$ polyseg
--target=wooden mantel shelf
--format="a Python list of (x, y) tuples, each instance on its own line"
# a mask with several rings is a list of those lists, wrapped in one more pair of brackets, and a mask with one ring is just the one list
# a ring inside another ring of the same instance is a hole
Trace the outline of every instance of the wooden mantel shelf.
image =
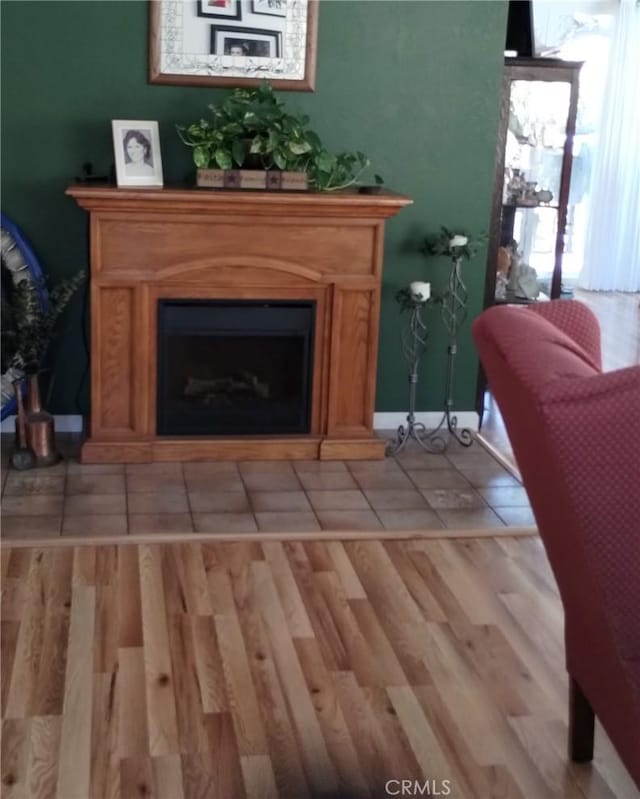
[(263, 216), (275, 213), (284, 213), (295, 217), (329, 213), (338, 216), (378, 218), (387, 218), (395, 215), (404, 206), (413, 202), (407, 197), (384, 189), (378, 194), (362, 194), (353, 190), (330, 192), (298, 192), (212, 189), (167, 187), (163, 188), (117, 188), (110, 186), (92, 186), (84, 184), (76, 184), (69, 187), (66, 193), (75, 198), (79, 205), (89, 211), (105, 210), (116, 206), (120, 209), (139, 208), (142, 202), (149, 209), (186, 214), (203, 212), (230, 215), (240, 212)]
[[(380, 194), (240, 191), (175, 188), (119, 188), (103, 186), (71, 185), (66, 193), (90, 213), (91, 260), (91, 433), (81, 452), (84, 462), (160, 461), (164, 460), (313, 458), (336, 459), (384, 457), (384, 444), (373, 435), (373, 427), (384, 223), (412, 200), (384, 189)], [(273, 437), (190, 437), (160, 436), (156, 434), (157, 310), (159, 299), (272, 299), (310, 300), (316, 303), (311, 422), (309, 435)]]

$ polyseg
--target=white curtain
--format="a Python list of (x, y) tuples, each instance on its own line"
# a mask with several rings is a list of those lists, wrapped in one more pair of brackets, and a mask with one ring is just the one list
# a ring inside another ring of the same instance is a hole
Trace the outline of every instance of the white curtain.
[(607, 83), (602, 111), (599, 136), (596, 148), (590, 195), (591, 199), (585, 250), (584, 266), (578, 282), (581, 287), (590, 290), (640, 292), (640, 4), (635, 0), (620, 0), (610, 55)]

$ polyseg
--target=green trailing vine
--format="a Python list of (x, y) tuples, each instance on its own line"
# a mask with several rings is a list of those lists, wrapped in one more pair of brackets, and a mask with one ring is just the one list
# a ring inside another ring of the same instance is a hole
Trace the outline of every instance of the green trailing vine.
[[(176, 126), (181, 141), (193, 150), (193, 160), (197, 168), (209, 168), (232, 169), (241, 167), (306, 172), (310, 188), (321, 191), (336, 191), (357, 184), (371, 163), (362, 152), (335, 154), (326, 149), (317, 134), (309, 126), (310, 120), (307, 115), (289, 111), (282, 100), (277, 98), (270, 83), (266, 82), (256, 88), (248, 89), (236, 88), (219, 103), (208, 106), (213, 118)], [(379, 175), (374, 175), (375, 184), (380, 185), (384, 182)]]

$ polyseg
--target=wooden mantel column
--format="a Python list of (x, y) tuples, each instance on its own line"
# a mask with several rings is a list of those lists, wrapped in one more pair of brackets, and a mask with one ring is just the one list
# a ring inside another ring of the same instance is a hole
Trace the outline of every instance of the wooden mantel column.
[[(216, 459), (363, 459), (384, 457), (384, 445), (373, 433), (384, 222), (412, 200), (390, 192), (372, 195), (344, 192), (328, 194), (184, 189), (135, 189), (73, 185), (66, 192), (90, 213), (91, 263), (91, 433), (82, 450), (83, 462), (133, 462)], [(157, 302), (161, 299), (283, 299), (316, 301), (316, 320), (310, 433), (296, 436), (158, 436), (156, 432)]]

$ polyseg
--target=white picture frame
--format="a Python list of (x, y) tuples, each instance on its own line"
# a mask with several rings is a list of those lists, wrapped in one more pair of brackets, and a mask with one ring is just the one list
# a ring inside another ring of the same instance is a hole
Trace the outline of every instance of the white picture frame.
[(118, 187), (137, 186), (163, 186), (163, 177), (158, 122), (145, 120), (112, 120), (112, 129), (117, 183)]
[[(149, 0), (149, 81), (154, 84), (224, 87), (244, 87), (257, 86), (269, 79), (275, 90), (314, 91), (315, 85), (319, 0), (238, 0), (238, 6), (231, 0)], [(232, 37), (245, 43), (243, 50), (231, 46)], [(220, 33), (220, 25), (227, 28), (227, 33), (216, 36), (215, 26)]]

